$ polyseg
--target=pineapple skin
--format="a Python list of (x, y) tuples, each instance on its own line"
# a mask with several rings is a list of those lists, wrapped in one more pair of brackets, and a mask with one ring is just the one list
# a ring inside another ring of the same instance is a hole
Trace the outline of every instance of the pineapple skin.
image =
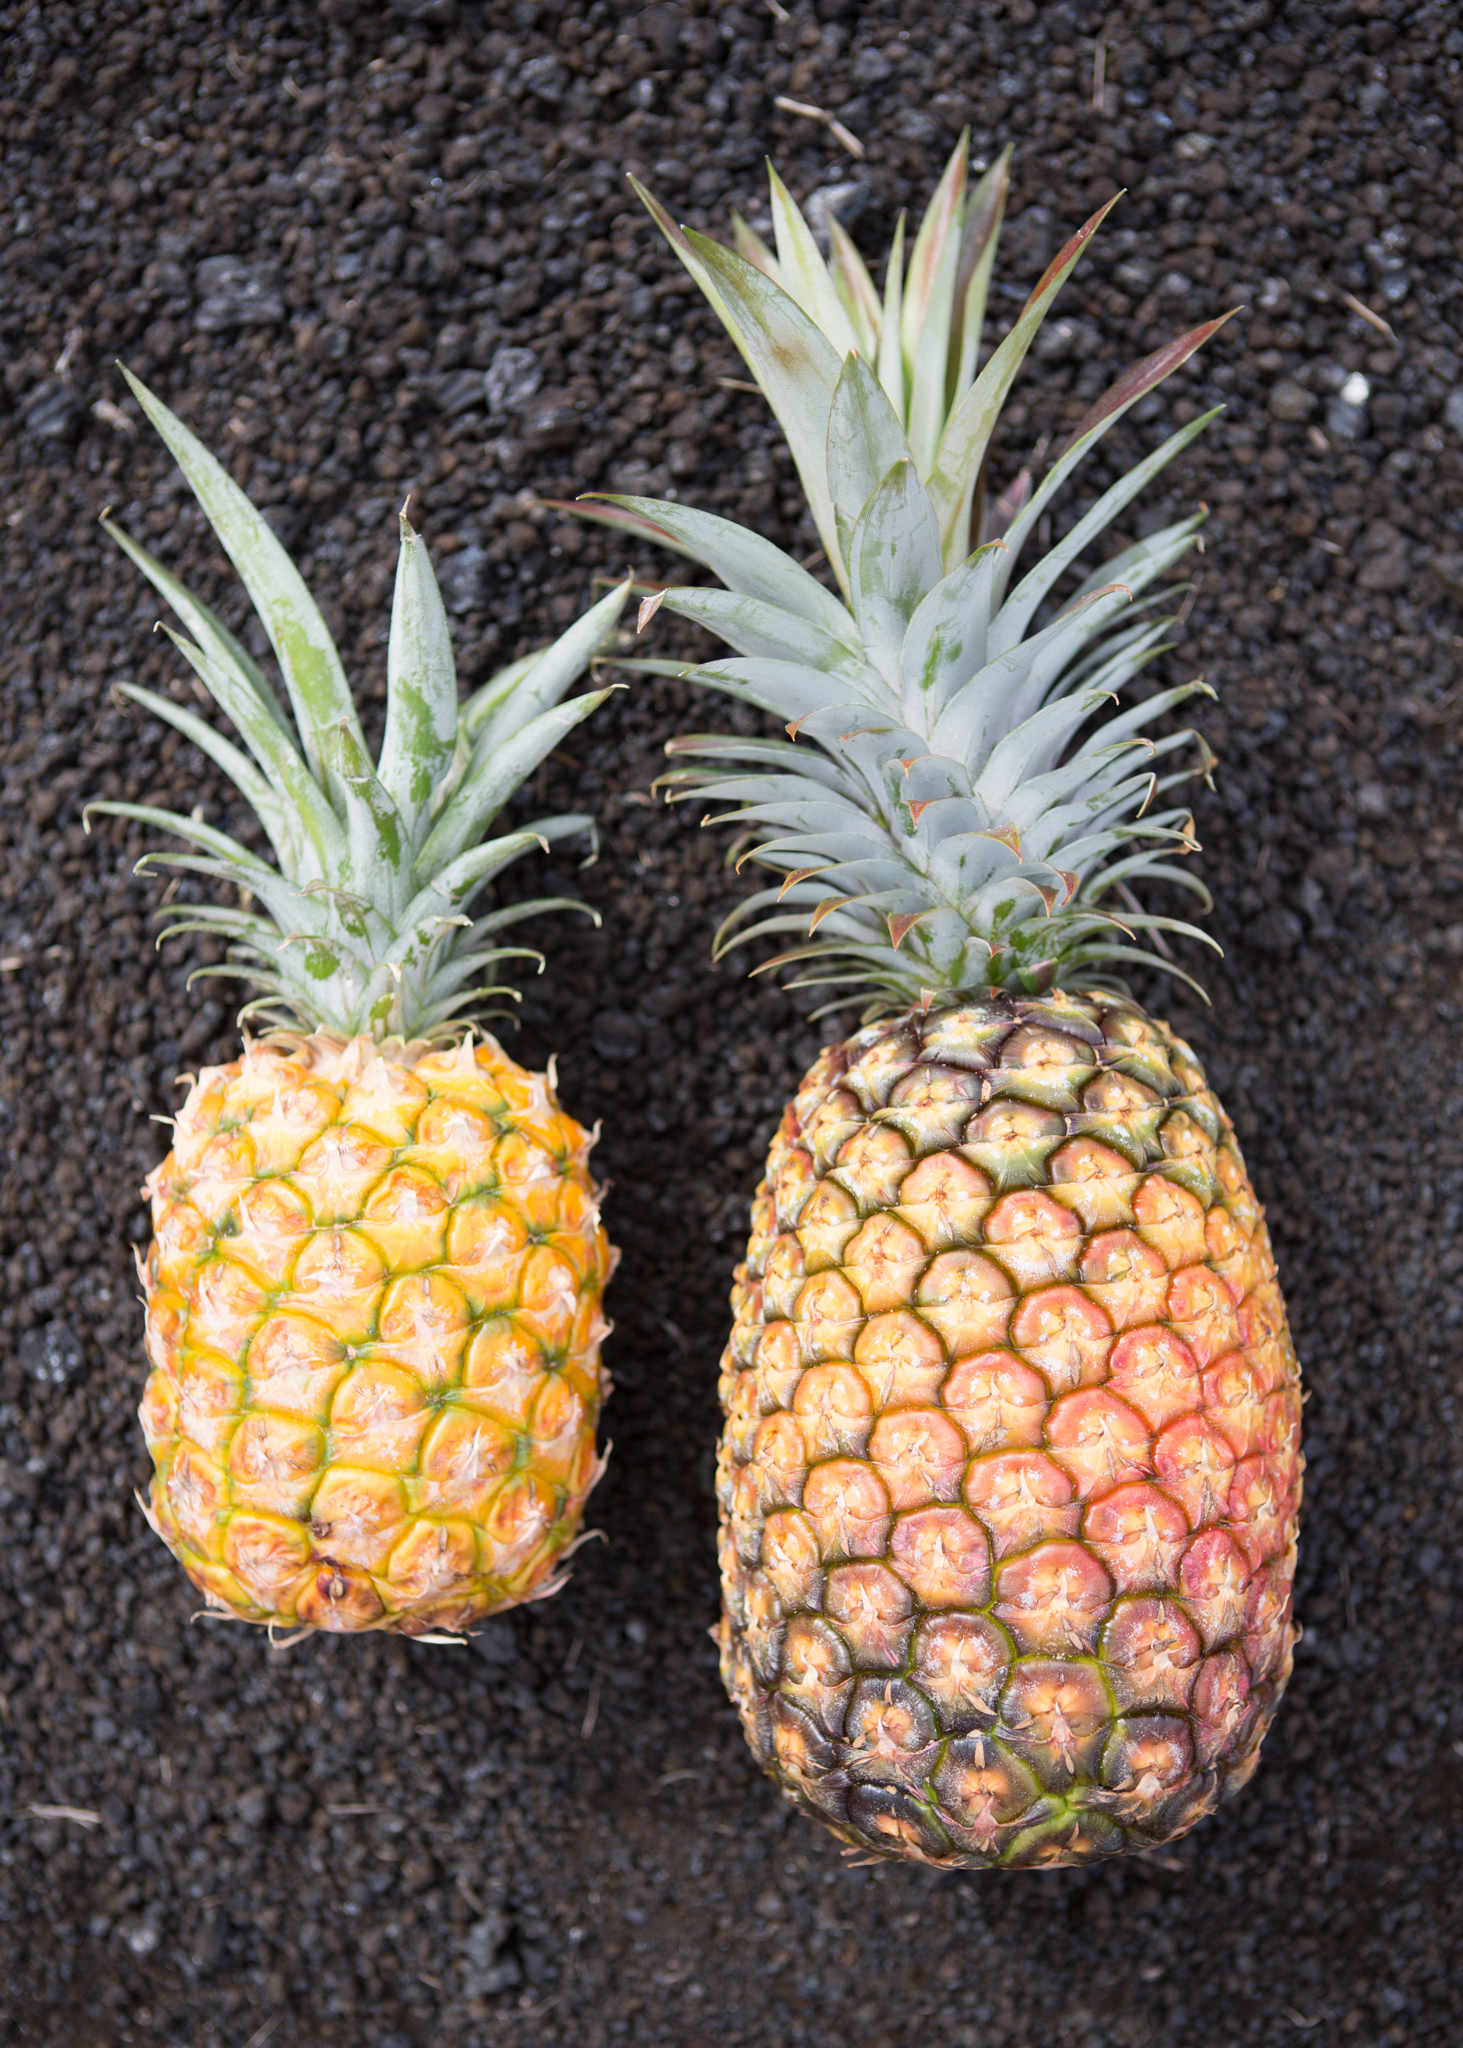
[(594, 1431), (609, 1381), (600, 1361), (602, 1293), (614, 1263), (586, 1162), (594, 1137), (558, 1109), (550, 1077), (519, 1068), (489, 1036), (441, 1050), (319, 1033), (252, 1043), (241, 1058), (198, 1074), (176, 1123), (173, 1149), (148, 1180), (155, 1234), (143, 1263), (149, 1376), (139, 1414), (155, 1468), (145, 1511), (211, 1606), (252, 1622), (348, 1631), (461, 1632), (483, 1616), (556, 1590), (590, 1490), (602, 1472)]
[(787, 1796), (860, 1851), (954, 1868), (1070, 1865), (1175, 1839), (1249, 1779), (1292, 1664), (1291, 1600), (1302, 1475), (1299, 1374), (1268, 1239), (1231, 1125), (1189, 1047), (1126, 999), (1056, 992), (1034, 1001), (1005, 995), (884, 1019), (820, 1055), (784, 1115), (758, 1195), (720, 1384), (726, 1422), (717, 1465), (724, 1606), (719, 1632), (723, 1677), (757, 1758)]

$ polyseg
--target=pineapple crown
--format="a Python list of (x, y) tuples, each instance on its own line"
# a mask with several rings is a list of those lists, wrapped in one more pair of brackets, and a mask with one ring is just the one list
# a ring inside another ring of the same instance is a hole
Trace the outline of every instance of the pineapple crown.
[[(1208, 902), (1202, 883), (1161, 855), (1195, 848), (1189, 813), (1155, 802), (1213, 759), (1192, 731), (1148, 739), (1142, 730), (1206, 684), (1196, 680), (1113, 712), (1112, 703), (1169, 644), (1174, 621), (1155, 586), (1192, 544), (1203, 513), (1167, 526), (1088, 571), (1081, 558), (1136, 495), (1216, 414), (1193, 419), (1105, 492), (1018, 581), (1016, 565), (1055, 496), (1112, 425), (1224, 324), (1216, 319), (1174, 340), (1129, 371), (1085, 414), (1039, 484), (1024, 470), (994, 503), (985, 492), (987, 452), (1003, 403), (1046, 313), (1114, 199), (1077, 232), (1049, 266), (1003, 339), (978, 371), (983, 315), (1009, 179), (1004, 156), (968, 191), (963, 135), (921, 223), (906, 270), (901, 216), (880, 295), (854, 245), (831, 217), (828, 261), (774, 170), (770, 178), (776, 255), (738, 220), (735, 251), (677, 224), (637, 185), (653, 217), (727, 329), (783, 427), (840, 597), (768, 541), (736, 524), (679, 504), (618, 495), (580, 511), (711, 567), (727, 588), (670, 587), (661, 602), (719, 635), (738, 657), (698, 666), (640, 662), (715, 687), (784, 721), (787, 740), (696, 734), (672, 740), (668, 752), (697, 762), (665, 776), (673, 797), (728, 802), (755, 842), (746, 853), (784, 878), (746, 900), (716, 935), (718, 951), (768, 933), (804, 935), (761, 969), (795, 968), (794, 985), (865, 991), (872, 1015), (889, 1006), (992, 987), (1040, 994), (1061, 975), (1089, 986), (1121, 986), (1112, 969), (1125, 960), (1169, 969), (1165, 929), (1212, 941), (1190, 924), (1143, 911), (1129, 885), (1162, 877)], [(1167, 773), (1157, 765), (1193, 742), (1201, 765)], [(1080, 580), (1060, 602), (1052, 595), (1070, 571)]]
[(294, 725), (262, 669), (219, 619), (127, 534), (104, 518), (103, 526), (171, 607), (191, 637), (166, 629), (206, 691), (235, 727), (247, 753), (194, 712), (133, 683), (119, 685), (125, 694), (199, 745), (248, 801), (274, 850), (275, 866), (200, 818), (148, 805), (106, 801), (89, 807), (160, 827), (189, 843), (193, 852), (144, 855), (138, 873), (163, 865), (236, 885), (242, 901), (183, 905), (158, 940), (195, 929), (219, 934), (231, 944), (230, 961), (197, 972), (246, 979), (262, 993), (242, 1011), (280, 1027), (410, 1041), (445, 1036), (480, 1014), (488, 998), (518, 993), (497, 978), (506, 959), (542, 957), (527, 947), (497, 943), (506, 928), (543, 910), (587, 908), (569, 898), (539, 898), (471, 916), (468, 906), (493, 879), (529, 848), (594, 829), (586, 814), (553, 815), (499, 837), (485, 837), (502, 805), (564, 735), (604, 701), (605, 689), (560, 702), (615, 626), (629, 583), (611, 592), (550, 645), (504, 668), (460, 706), (447, 616), (423, 543), (403, 517), (387, 658), (387, 716), (379, 761), (370, 759), (339, 653), (303, 580), (261, 514), (184, 424), (131, 374), (123, 371), (139, 403), (168, 446), (243, 581), (275, 651)]

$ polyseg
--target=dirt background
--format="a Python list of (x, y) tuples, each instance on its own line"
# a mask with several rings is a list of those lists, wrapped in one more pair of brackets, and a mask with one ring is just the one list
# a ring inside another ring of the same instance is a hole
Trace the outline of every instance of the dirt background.
[[(421, 2048), (458, 2042), (893, 2045), (1427, 2043), (1463, 2037), (1459, 1497), (1463, 883), (1458, 658), (1463, 577), (1463, 284), (1459, 277), (1463, 34), (1448, 0), (1129, 2), (1106, 33), (1102, 105), (1092, 104), (1100, 5), (766, 5), (221, 0), (1, 6), (4, 856), (0, 910), (6, 1291), (0, 1359), (0, 2041), (86, 2048)], [(378, 721), (396, 508), (410, 488), (447, 584), (469, 681), (552, 632), (624, 554), (537, 505), (594, 484), (677, 491), (808, 550), (789, 461), (760, 401), (718, 382), (738, 367), (622, 186), (634, 165), (684, 217), (723, 232), (729, 204), (764, 218), (760, 157), (771, 148), (798, 194), (844, 184), (843, 217), (876, 256), (901, 205), (922, 203), (962, 122), (982, 155), (1016, 144), (998, 330), (1065, 231), (1128, 186), (1005, 418), (1003, 474), (1141, 351), (1233, 303), (1250, 308), (1106, 446), (1116, 463), (1218, 397), (1228, 410), (1142, 508), (1149, 526), (1199, 497), (1215, 510), (1175, 678), (1202, 670), (1220, 692), (1200, 715), (1221, 767), (1198, 817), (1224, 963), (1206, 970), (1213, 1010), (1155, 994), (1198, 1044), (1238, 1120), (1270, 1216), (1311, 1391), (1297, 1673), (1253, 1787), (1171, 1852), (1079, 1873), (976, 1878), (848, 1867), (753, 1771), (713, 1668), (713, 1386), (727, 1288), (761, 1147), (818, 1034), (786, 998), (705, 963), (709, 922), (733, 900), (718, 835), (646, 798), (668, 733), (732, 715), (679, 686), (633, 683), (547, 768), (535, 798), (599, 811), (604, 857), (552, 878), (604, 912), (605, 926), (545, 925), (550, 971), (527, 991), (519, 1056), (558, 1054), (568, 1104), (603, 1125), (610, 1225), (627, 1256), (613, 1291), (614, 1460), (569, 1591), (454, 1650), (322, 1638), (273, 1652), (257, 1635), (190, 1621), (195, 1600), (138, 1515), (140, 1323), (129, 1259), (177, 1070), (232, 1052), (231, 990), (184, 984), (207, 950), (148, 937), (159, 885), (130, 875), (151, 835), (79, 820), (90, 795), (152, 796), (239, 826), (237, 806), (196, 751), (108, 694), (126, 676), (188, 696), (179, 661), (149, 633), (157, 606), (94, 526), (105, 504), (235, 618), (227, 569), (109, 365), (120, 354), (195, 422), (296, 550)], [(837, 111), (868, 157), (772, 103), (779, 92)]]

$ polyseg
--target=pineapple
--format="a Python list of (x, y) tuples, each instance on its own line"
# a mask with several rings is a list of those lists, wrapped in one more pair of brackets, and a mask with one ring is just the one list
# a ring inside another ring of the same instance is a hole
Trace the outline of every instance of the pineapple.
[(373, 766), (335, 646), (296, 570), (250, 502), (182, 423), (133, 377), (128, 379), (242, 576), (277, 653), (295, 725), (263, 672), (215, 616), (121, 530), (107, 529), (189, 630), (173, 640), (248, 747), (247, 754), (189, 709), (129, 683), (125, 693), (207, 752), (250, 803), (274, 851), (274, 864), (193, 815), (122, 802), (92, 806), (175, 833), (191, 851), (143, 858), (235, 887), (238, 901), (177, 905), (168, 934), (202, 929), (231, 943), (231, 962), (201, 972), (243, 977), (261, 992), (244, 1013), (265, 1027), (238, 1058), (192, 1077), (167, 1156), (148, 1181), (155, 1235), (141, 1266), (150, 1370), (140, 1414), (155, 1471), (144, 1512), (214, 1610), (255, 1623), (459, 1634), (482, 1615), (555, 1591), (603, 1460), (596, 1454), (603, 1288), (613, 1263), (586, 1160), (594, 1138), (558, 1108), (553, 1076), (527, 1072), (468, 1022), (501, 987), (505, 929), (533, 913), (584, 906), (550, 898), (469, 914), (481, 889), (529, 847), (593, 830), (588, 817), (562, 814), (494, 838), (490, 822), (521, 781), (606, 692), (560, 701), (614, 624), (629, 586), (613, 591), (546, 650), (517, 661), (459, 706), (447, 620), (423, 544), (402, 515), (382, 753)]
[(1160, 586), (1201, 523), (1188, 516), (1092, 567), (1087, 552), (1133, 497), (1213, 416), (1193, 420), (1105, 491), (1024, 574), (1020, 561), (1054, 496), (1112, 424), (1222, 324), (1188, 332), (1130, 371), (1080, 421), (1044, 477), (987, 497), (984, 456), (1002, 403), (1037, 328), (1102, 215), (1071, 239), (977, 375), (982, 311), (1007, 184), (1004, 159), (967, 193), (962, 139), (903, 266), (901, 222), (881, 293), (835, 223), (828, 266), (774, 172), (775, 255), (739, 223), (736, 254), (650, 210), (727, 327), (785, 428), (841, 599), (763, 538), (683, 505), (619, 497), (595, 515), (711, 566), (729, 588), (669, 588), (663, 604), (720, 634), (736, 656), (680, 672), (776, 716), (787, 738), (696, 735), (671, 741), (673, 794), (726, 805), (775, 879), (727, 920), (720, 949), (769, 933), (798, 935), (770, 966), (867, 1004), (863, 1029), (821, 1054), (780, 1123), (758, 1194), (720, 1383), (726, 1419), (720, 1450), (723, 1675), (755, 1753), (787, 1795), (862, 1852), (971, 1867), (1067, 1865), (1173, 1839), (1246, 1781), (1292, 1664), (1291, 1594), (1301, 1473), (1298, 1372), (1266, 1233), (1233, 1130), (1192, 1051), (1114, 979), (1125, 963), (1169, 966), (1165, 929), (1204, 935), (1140, 907), (1129, 885), (1158, 878), (1204, 893), (1163, 855), (1194, 847), (1190, 817), (1166, 801), (1194, 733), (1143, 734), (1201, 682), (1120, 701), (1174, 630)]

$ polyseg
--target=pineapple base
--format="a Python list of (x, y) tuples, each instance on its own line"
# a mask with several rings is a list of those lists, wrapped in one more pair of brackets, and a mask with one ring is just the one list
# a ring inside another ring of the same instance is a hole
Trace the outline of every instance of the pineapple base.
[(720, 1386), (727, 1422), (720, 1449), (723, 1676), (756, 1756), (788, 1797), (860, 1851), (951, 1867), (1052, 1867), (1152, 1846), (1179, 1836), (1249, 1778), (1292, 1665), (1291, 1599), (1302, 1476), (1299, 1375), (1264, 1224), (1230, 1124), (1188, 1047), (1126, 1000), (1056, 992), (1037, 1001), (1001, 996), (884, 1019), (821, 1055), (782, 1120), (758, 1195)]
[(461, 1631), (485, 1616), (553, 1591), (603, 1462), (594, 1448), (598, 1413), (609, 1383), (600, 1361), (602, 1291), (614, 1265), (586, 1160), (594, 1138), (558, 1108), (551, 1079), (519, 1068), (490, 1037), (436, 1049), (319, 1034), (253, 1043), (239, 1060), (200, 1072), (176, 1121), (173, 1149), (147, 1182), (155, 1235), (143, 1263), (150, 1373), (139, 1413), (155, 1467), (146, 1513), (212, 1608), (248, 1621), (336, 1630)]

